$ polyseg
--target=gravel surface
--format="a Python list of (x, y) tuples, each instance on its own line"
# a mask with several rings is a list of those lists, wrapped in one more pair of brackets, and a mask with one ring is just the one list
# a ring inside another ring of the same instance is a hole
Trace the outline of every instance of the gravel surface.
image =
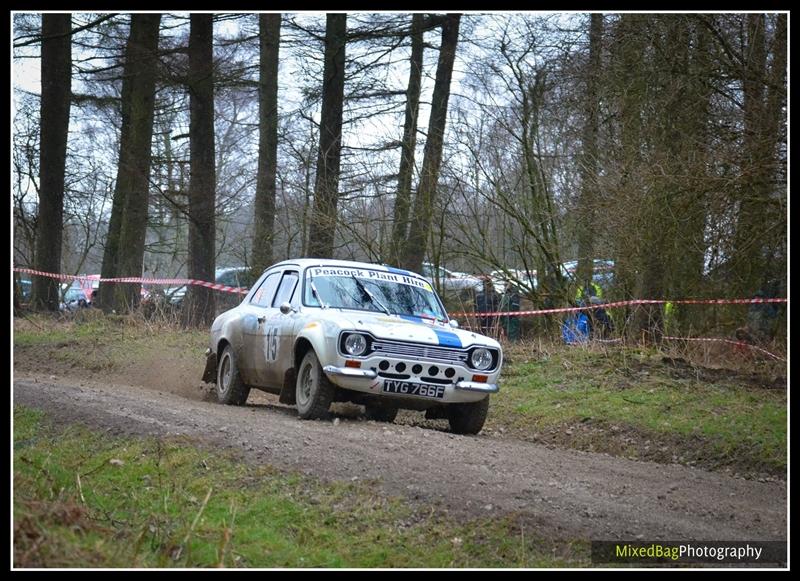
[(64, 380), (51, 376), (19, 375), (14, 379), (13, 402), (42, 410), (59, 423), (80, 423), (121, 434), (184, 435), (241, 451), (248, 460), (297, 471), (326, 480), (376, 480), (387, 494), (406, 497), (415, 502), (431, 504), (459, 519), (517, 513), (537, 532), (550, 539), (689, 540), (786, 540), (786, 483), (779, 481), (748, 481), (684, 466), (640, 462), (598, 454), (552, 449), (532, 443), (489, 436), (461, 436), (425, 428), (376, 423), (340, 416), (331, 421), (300, 421), (292, 408), (266, 402), (257, 396), (245, 407), (232, 407), (138, 387), (104, 382)]

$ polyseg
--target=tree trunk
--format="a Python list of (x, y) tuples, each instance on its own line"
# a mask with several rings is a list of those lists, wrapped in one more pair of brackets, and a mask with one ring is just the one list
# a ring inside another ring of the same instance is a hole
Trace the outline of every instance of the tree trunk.
[[(122, 121), (119, 162), (112, 210), (101, 272), (103, 277), (142, 277), (149, 199), (151, 154), (155, 97), (155, 83), (157, 74), (159, 30), (161, 16), (157, 14), (133, 14), (131, 18), (130, 32), (126, 51), (122, 95)], [(99, 303), (105, 309), (120, 312), (135, 308), (140, 300), (141, 284), (100, 284)]]
[[(189, 59), (190, 129), (189, 237), (187, 269), (189, 278), (213, 282), (215, 278), (215, 188), (216, 184), (214, 126), (213, 45), (213, 14), (190, 14)], [(210, 325), (215, 315), (215, 298), (213, 290), (192, 284), (186, 293), (187, 302), (184, 312), (184, 322), (189, 325)]]
[(739, 206), (733, 252), (732, 274), (737, 281), (740, 292), (751, 295), (764, 281), (762, 280), (766, 258), (763, 253), (765, 228), (764, 218), (766, 202), (770, 191), (769, 176), (770, 149), (768, 144), (771, 137), (765, 135), (764, 129), (767, 122), (767, 113), (765, 109), (766, 52), (765, 31), (765, 16), (761, 14), (747, 14), (747, 55), (743, 72), (743, 96), (744, 116), (743, 159), (741, 171), (743, 178), (739, 194)]
[(311, 216), (308, 243), (308, 256), (313, 257), (327, 258), (332, 257), (335, 231), (337, 220), (338, 193), (340, 166), (342, 120), (344, 93), (346, 36), (347, 30), (346, 13), (327, 14), (325, 44), (322, 103), (318, 156), (314, 192), (314, 205)]
[[(125, 199), (127, 188), (122, 186), (126, 182), (125, 174), (130, 156), (130, 118), (131, 86), (132, 80), (130, 74), (123, 73), (121, 96), (121, 114), (120, 147), (117, 170), (117, 178), (115, 184), (111, 211), (103, 254), (101, 269), (101, 278), (114, 278), (118, 276), (119, 241), (124, 217)], [(117, 284), (100, 282), (95, 305), (108, 312), (115, 308), (115, 296)]]
[[(682, 138), (678, 152), (670, 157), (681, 164), (672, 174), (681, 176), (675, 203), (670, 214), (675, 220), (672, 233), (673, 241), (664, 251), (668, 257), (670, 265), (666, 287), (668, 298), (687, 298), (696, 296), (702, 292), (706, 245), (705, 232), (710, 203), (710, 195), (713, 189), (708, 169), (713, 163), (711, 140), (712, 136), (709, 123), (712, 93), (706, 81), (713, 73), (707, 29), (692, 19), (687, 19), (687, 33), (695, 38), (681, 44), (675, 54), (686, 53), (686, 57), (672, 69), (686, 71), (685, 93), (676, 103), (673, 112), (681, 128), (679, 134)], [(697, 328), (702, 316), (696, 309), (677, 307), (676, 322), (683, 333), (688, 333), (691, 327)]]
[(259, 151), (257, 181), (255, 198), (254, 235), (252, 258), (252, 268), (255, 275), (259, 275), (273, 262), (273, 250), (277, 165), (278, 127), (278, 86), (279, 42), (281, 14), (260, 14), (259, 20), (260, 54), (259, 103)]
[[(772, 179), (774, 184), (770, 197), (770, 202), (767, 217), (773, 224), (787, 224), (787, 209), (786, 166), (782, 150), (786, 143), (786, 112), (787, 38), (787, 14), (777, 14), (772, 49), (773, 56), (769, 74), (769, 86), (766, 97), (767, 101), (768, 123), (766, 134), (772, 140), (769, 144), (769, 166), (768, 174)], [(764, 277), (771, 282), (767, 285), (774, 287), (777, 282), (785, 290), (788, 278), (787, 266), (786, 239), (785, 229), (783, 236), (767, 236), (769, 257), (765, 265)]]
[(777, 276), (785, 279), (785, 269), (781, 264), (779, 273), (775, 267), (775, 255), (781, 254), (780, 245), (781, 238), (770, 231), (773, 225), (786, 222), (786, 194), (775, 187), (783, 181), (778, 147), (784, 142), (785, 133), (781, 126), (784, 119), (786, 60), (786, 15), (777, 15), (774, 28), (771, 65), (767, 68), (766, 18), (764, 14), (747, 14), (747, 57), (743, 70), (744, 120), (743, 159), (741, 171), (743, 178), (739, 194), (739, 210), (734, 241), (734, 260), (731, 266), (733, 278), (737, 281), (740, 294), (747, 295), (774, 285), (769, 280)]
[[(61, 273), (61, 258), (66, 152), (69, 122), (71, 86), (71, 14), (42, 14), (42, 53), (41, 62), (42, 76), (40, 162), (40, 187), (34, 269), (46, 272)], [(57, 312), (60, 300), (58, 280), (37, 276), (32, 276), (32, 306)]]
[(461, 14), (447, 14), (442, 25), (442, 38), (433, 93), (430, 118), (418, 191), (414, 206), (413, 218), (408, 238), (402, 254), (402, 266), (413, 271), (421, 270), (433, 219), (433, 208), (442, 156), (443, 144), (452, 74), (458, 40)]
[[(647, 121), (647, 141), (649, 145), (650, 187), (642, 202), (638, 296), (644, 299), (685, 298), (672, 293), (686, 291), (699, 274), (694, 271), (702, 268), (702, 262), (698, 263), (698, 244), (702, 250), (705, 211), (703, 187), (706, 111), (709, 99), (696, 79), (702, 78), (699, 63), (701, 43), (692, 41), (689, 17), (671, 15), (653, 19), (650, 37), (656, 48), (651, 66), (652, 83), (661, 89), (649, 95), (648, 108), (664, 113)], [(648, 339), (659, 341), (667, 324), (664, 306), (648, 306), (640, 310), (636, 328)]]
[(589, 57), (586, 77), (585, 115), (583, 133), (582, 158), (580, 167), (581, 185), (577, 214), (578, 263), (577, 268), (577, 279), (581, 286), (591, 279), (593, 274), (594, 242), (596, 234), (595, 217), (597, 198), (595, 191), (597, 187), (599, 114), (598, 78), (600, 74), (603, 27), (603, 14), (593, 13), (591, 17), (589, 36)]
[(641, 112), (647, 85), (645, 73), (642, 69), (641, 56), (644, 50), (646, 15), (623, 14), (616, 25), (611, 81), (614, 85), (618, 101), (619, 121), (619, 149), (615, 170), (620, 174), (616, 187), (616, 194), (610, 201), (609, 215), (618, 217), (614, 239), (615, 285), (620, 298), (634, 298), (635, 288), (635, 273), (637, 269), (638, 245), (636, 228), (639, 223), (639, 205), (635, 201), (639, 199), (641, 188), (639, 172), (642, 162), (642, 129)]
[(400, 164), (398, 174), (398, 187), (395, 201), (391, 253), (391, 261), (396, 264), (400, 262), (400, 251), (408, 234), (408, 217), (411, 204), (411, 187), (413, 175), (416, 143), (417, 125), (424, 51), (424, 14), (415, 13), (412, 17), (410, 70), (407, 91), (407, 98), (405, 112), (405, 119)]

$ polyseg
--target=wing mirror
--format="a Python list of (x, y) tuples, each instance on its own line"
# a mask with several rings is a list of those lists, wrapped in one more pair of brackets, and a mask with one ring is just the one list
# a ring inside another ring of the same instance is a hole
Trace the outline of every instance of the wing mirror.
[(289, 302), (285, 302), (280, 305), (279, 309), (282, 314), (287, 315), (295, 311)]
[(449, 323), (452, 328), (459, 328), (459, 323), (455, 320), (450, 320)]

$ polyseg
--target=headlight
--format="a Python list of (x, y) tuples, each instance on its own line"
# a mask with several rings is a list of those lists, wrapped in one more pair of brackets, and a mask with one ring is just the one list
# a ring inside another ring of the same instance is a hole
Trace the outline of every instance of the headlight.
[(364, 354), (367, 349), (367, 340), (363, 335), (357, 334), (349, 334), (344, 341), (344, 346), (347, 353), (353, 356), (359, 356)]
[(485, 348), (477, 348), (471, 353), (470, 362), (472, 367), (478, 370), (486, 370), (492, 367), (493, 361), (493, 356), (491, 351)]

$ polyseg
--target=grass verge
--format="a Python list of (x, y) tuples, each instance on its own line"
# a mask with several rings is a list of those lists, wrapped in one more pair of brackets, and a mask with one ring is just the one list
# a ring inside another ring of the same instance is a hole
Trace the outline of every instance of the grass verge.
[(207, 449), (188, 439), (117, 438), (78, 427), (56, 427), (35, 410), (16, 406), (14, 416), (14, 567), (315, 567), (319, 568), (430, 567), (548, 567), (589, 565), (586, 543), (558, 543), (532, 538), (516, 516), (457, 523), (427, 507), (420, 507), (380, 494), (376, 482), (323, 483), (315, 479), (242, 462), (230, 453)]
[(36, 356), (39, 351), (45, 360), (50, 360), (67, 368), (78, 368), (88, 371), (124, 371), (132, 364), (141, 364), (160, 352), (166, 352), (174, 360), (196, 364), (200, 361), (208, 339), (207, 331), (181, 329), (177, 324), (167, 324), (147, 321), (141, 317), (108, 315), (94, 309), (85, 309), (71, 315), (57, 318), (34, 314), (15, 319), (14, 332), (14, 350), (21, 355), (29, 352)]
[(787, 405), (785, 384), (779, 379), (721, 369), (700, 368), (680, 359), (668, 357), (661, 352), (618, 347), (605, 348), (563, 347), (539, 350), (531, 345), (509, 351), (511, 362), (504, 367), (501, 395), (493, 399), (488, 429), (513, 433), (531, 439), (571, 447), (663, 462), (678, 462), (745, 473), (785, 474), (786, 466)]

